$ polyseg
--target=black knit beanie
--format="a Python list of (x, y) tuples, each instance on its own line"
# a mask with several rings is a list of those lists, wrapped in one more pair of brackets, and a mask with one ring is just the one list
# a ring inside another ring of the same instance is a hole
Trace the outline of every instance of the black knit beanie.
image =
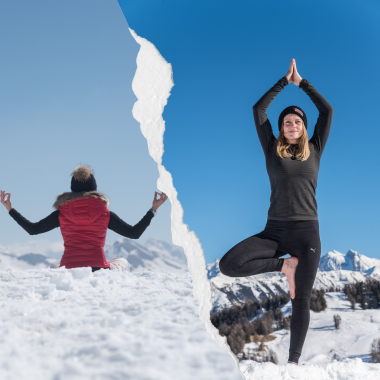
[(289, 114), (294, 114), (298, 116), (302, 119), (306, 129), (307, 129), (307, 118), (305, 113), (300, 107), (294, 106), (289, 106), (282, 111), (279, 117), (278, 124), (279, 130), (281, 130), (282, 123), (285, 116)]
[(88, 166), (84, 165), (78, 165), (74, 170), (72, 174), (71, 187), (71, 192), (80, 192), (97, 191), (97, 185), (92, 170)]

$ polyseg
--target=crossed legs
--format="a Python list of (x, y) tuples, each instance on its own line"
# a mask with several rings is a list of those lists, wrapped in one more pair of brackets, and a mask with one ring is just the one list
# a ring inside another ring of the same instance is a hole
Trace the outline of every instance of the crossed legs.
[(292, 302), (291, 338), (289, 356), (289, 361), (298, 363), (306, 336), (310, 317), (310, 300), (312, 288), (318, 267), (321, 250), (319, 235), (318, 221), (275, 221), (269, 220), (264, 231), (240, 242), (224, 255), (219, 264), (221, 273), (231, 277), (241, 277), (254, 275), (262, 273), (281, 271), (285, 260), (280, 258), (287, 253), (298, 258), (298, 264), (295, 276), (295, 297)]

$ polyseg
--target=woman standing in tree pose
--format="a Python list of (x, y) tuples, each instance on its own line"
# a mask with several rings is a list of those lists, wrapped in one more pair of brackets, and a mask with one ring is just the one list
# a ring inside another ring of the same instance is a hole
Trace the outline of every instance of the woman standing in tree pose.
[[(266, 165), (271, 187), (270, 205), (266, 227), (263, 231), (240, 242), (224, 255), (220, 262), (220, 271), (225, 275), (232, 277), (249, 276), (269, 272), (283, 272), (288, 280), (292, 302), (291, 337), (288, 363), (298, 364), (309, 324), (311, 292), (318, 266), (321, 252), (317, 207), (315, 196), (320, 160), (329, 135), (332, 120), (333, 108), (314, 88), (307, 80), (301, 78), (297, 70), (295, 60), (292, 59), (289, 69), (285, 77), (279, 80), (253, 107), (254, 119), (257, 131), (266, 159)], [(319, 115), (312, 138), (308, 140), (306, 115), (300, 107), (290, 106), (284, 109), (279, 116), (278, 124), (280, 132), (278, 139), (274, 137), (271, 125), (266, 114), (266, 110), (277, 95), (291, 81), (309, 96), (319, 111)], [(293, 257), (279, 259), (288, 253)]]
[(62, 260), (55, 263), (50, 267), (57, 268), (64, 265), (67, 269), (81, 267), (92, 267), (92, 272), (102, 268), (116, 270), (129, 271), (129, 263), (123, 258), (117, 258), (107, 262), (104, 251), (107, 228), (123, 236), (137, 240), (149, 225), (157, 210), (167, 199), (166, 194), (155, 192), (152, 207), (140, 221), (134, 226), (129, 225), (108, 209), (109, 201), (107, 196), (97, 191), (97, 185), (91, 169), (84, 165), (79, 165), (72, 174), (71, 187), (71, 192), (65, 192), (58, 195), (53, 206), (56, 210), (48, 216), (36, 223), (30, 222), (12, 207), (10, 199), (10, 193), (1, 192), (1, 202), (6, 208), (13, 219), (31, 235), (45, 233), (57, 227), (61, 228), (65, 248)]

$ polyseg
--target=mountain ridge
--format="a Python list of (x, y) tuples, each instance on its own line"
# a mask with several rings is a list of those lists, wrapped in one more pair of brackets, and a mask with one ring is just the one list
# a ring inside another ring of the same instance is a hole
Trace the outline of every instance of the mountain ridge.
[[(182, 248), (158, 239), (149, 239), (144, 246), (133, 240), (124, 238), (105, 245), (105, 253), (107, 260), (119, 257), (125, 258), (130, 263), (132, 272), (147, 271), (170, 273), (183, 273), (187, 271), (187, 260)], [(13, 252), (7, 247), (0, 246), (0, 270), (4, 270), (10, 267), (23, 270), (27, 269), (44, 268), (48, 267), (51, 263), (61, 258), (63, 251), (61, 254), (54, 252), (50, 255), (39, 252), (33, 253), (36, 247), (35, 243), (31, 244), (32, 249), (28, 252), (27, 247), (27, 243), (23, 243), (19, 252)], [(42, 251), (43, 253), (47, 246), (44, 242)], [(51, 243), (55, 245), (58, 243)]]
[[(254, 276), (235, 278), (227, 277), (220, 273), (219, 266), (219, 258), (213, 262), (207, 265), (207, 273), (213, 289), (213, 312), (219, 311), (235, 304), (242, 304), (248, 300), (253, 300), (262, 301), (274, 296), (288, 293), (289, 290), (288, 283), (284, 274), (279, 272), (266, 273)], [(318, 289), (343, 288), (346, 283), (364, 282), (368, 279), (372, 279), (380, 281), (380, 260), (368, 257), (350, 249), (345, 255), (337, 251), (330, 251), (321, 258), (314, 285)]]

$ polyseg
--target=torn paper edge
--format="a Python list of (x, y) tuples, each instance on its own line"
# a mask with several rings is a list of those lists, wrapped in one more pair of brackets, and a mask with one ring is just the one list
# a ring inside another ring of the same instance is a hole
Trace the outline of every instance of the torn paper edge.
[(166, 61), (152, 43), (136, 34), (133, 30), (129, 29), (132, 35), (140, 47), (137, 57), (137, 69), (132, 84), (132, 88), (137, 98), (132, 111), (133, 116), (140, 124), (141, 132), (147, 141), (149, 153), (158, 165), (159, 177), (157, 181), (157, 188), (165, 193), (171, 201), (171, 226), (172, 240), (174, 244), (183, 247), (187, 260), (188, 265), (193, 281), (193, 292), (199, 304), (199, 315), (201, 320), (205, 325), (207, 331), (213, 339), (217, 341), (221, 347), (231, 355), (235, 362), (237, 367), (244, 378), (239, 366), (238, 360), (228, 345), (225, 337), (220, 336), (218, 330), (211, 324), (210, 313), (212, 306), (212, 291), (211, 284), (207, 277), (206, 262), (201, 244), (194, 231), (190, 231), (187, 225), (183, 223), (183, 209), (177, 198), (177, 192), (174, 186), (172, 177), (162, 164), (162, 158), (164, 150), (163, 140), (165, 128), (165, 122), (162, 115), (173, 85), (173, 73), (171, 64)]

